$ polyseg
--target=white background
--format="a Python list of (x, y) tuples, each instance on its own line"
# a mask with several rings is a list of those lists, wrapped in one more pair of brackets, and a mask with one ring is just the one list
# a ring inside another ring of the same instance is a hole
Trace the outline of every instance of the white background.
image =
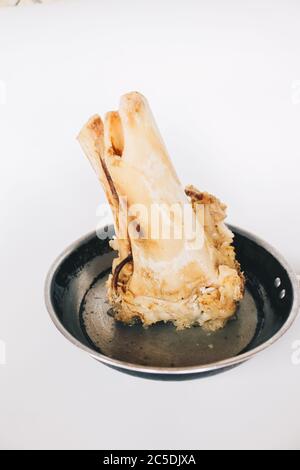
[(120, 94), (137, 89), (148, 97), (183, 183), (192, 183), (221, 197), (229, 206), (229, 221), (263, 237), (280, 250), (294, 268), (300, 272), (299, 170), (300, 148), (300, 5), (299, 1), (133, 0), (62, 0), (49, 5), (0, 9), (0, 98), (1, 302), (0, 337), (6, 344), (6, 365), (0, 367), (0, 448), (98, 448), (103, 449), (174, 448), (300, 448), (300, 366), (292, 365), (292, 343), (300, 338), (300, 319), (278, 344), (251, 362), (224, 375), (198, 381), (175, 383), (152, 382), (126, 376), (98, 364), (66, 341), (50, 322), (43, 302), (43, 284), (49, 264), (69, 243), (96, 227), (96, 206), (105, 198), (74, 137), (90, 115), (116, 108)]

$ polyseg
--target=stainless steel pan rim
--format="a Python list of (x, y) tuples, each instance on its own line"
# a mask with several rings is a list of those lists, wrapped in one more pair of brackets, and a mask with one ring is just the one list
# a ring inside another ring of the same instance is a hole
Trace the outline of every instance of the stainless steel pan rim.
[(165, 367), (155, 367), (139, 365), (125, 362), (108, 357), (84, 345), (69, 333), (60, 321), (53, 307), (51, 299), (51, 287), (54, 276), (60, 265), (64, 259), (81, 245), (83, 241), (95, 235), (94, 231), (82, 237), (70, 245), (55, 261), (51, 267), (47, 276), (45, 286), (45, 303), (50, 316), (53, 322), (62, 335), (77, 347), (86, 352), (93, 358), (109, 366), (116, 368), (143, 374), (180, 375), (203, 373), (212, 372), (222, 369), (233, 367), (247, 361), (271, 346), (281, 338), (290, 328), (297, 317), (300, 305), (299, 281), (295, 273), (280, 253), (265, 241), (250, 233), (237, 227), (231, 227), (235, 230), (262, 247), (270, 253), (273, 257), (277, 259), (287, 272), (293, 288), (294, 294), (293, 305), (291, 311), (287, 320), (281, 329), (269, 340), (252, 350), (238, 356), (206, 365), (200, 366), (178, 367), (169, 368)]

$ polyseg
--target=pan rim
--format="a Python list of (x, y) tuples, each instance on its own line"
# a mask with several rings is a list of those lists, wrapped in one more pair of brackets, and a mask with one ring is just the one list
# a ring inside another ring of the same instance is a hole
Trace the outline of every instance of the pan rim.
[(269, 252), (282, 266), (286, 271), (292, 285), (294, 296), (292, 308), (286, 321), (282, 327), (276, 334), (263, 344), (249, 351), (238, 356), (208, 364), (196, 366), (174, 367), (164, 367), (146, 366), (123, 361), (106, 356), (83, 344), (66, 329), (58, 317), (52, 302), (51, 295), (53, 281), (58, 270), (61, 264), (70, 254), (84, 243), (96, 235), (95, 231), (90, 232), (78, 239), (66, 248), (56, 259), (51, 266), (48, 272), (45, 283), (44, 294), (46, 307), (52, 321), (61, 334), (73, 344), (88, 354), (93, 358), (108, 366), (133, 372), (152, 375), (181, 375), (206, 373), (236, 366), (249, 360), (270, 347), (283, 337), (293, 324), (298, 315), (300, 304), (299, 282), (296, 274), (282, 255), (272, 246), (267, 242), (253, 234), (236, 226), (230, 225), (229, 227), (234, 231), (254, 242)]

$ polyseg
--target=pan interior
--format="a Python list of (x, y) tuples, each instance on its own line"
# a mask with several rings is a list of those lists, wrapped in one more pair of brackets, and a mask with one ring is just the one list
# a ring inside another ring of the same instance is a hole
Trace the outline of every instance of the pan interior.
[(53, 275), (50, 292), (53, 309), (60, 323), (75, 339), (85, 346), (108, 357), (132, 364), (159, 367), (182, 367), (208, 365), (221, 360), (230, 358), (253, 349), (272, 338), (285, 323), (290, 313), (293, 301), (293, 289), (287, 272), (277, 259), (263, 247), (237, 229), (233, 229), (235, 233), (235, 244), (238, 258), (246, 277), (246, 294), (237, 311), (236, 318), (229, 322), (223, 330), (209, 334), (199, 327), (178, 331), (171, 324), (158, 324), (145, 329), (139, 324), (127, 326), (115, 321), (109, 313), (109, 306), (106, 301), (105, 282), (115, 255), (109, 247), (108, 240), (101, 240), (94, 234), (88, 236), (64, 257)]
[(156, 324), (146, 329), (140, 324), (129, 326), (116, 322), (110, 312), (110, 307), (106, 300), (106, 286), (107, 274), (96, 281), (87, 292), (81, 307), (81, 316), (82, 326), (93, 346), (108, 357), (131, 363), (149, 366), (164, 367), (183, 367), (201, 365), (215, 362), (235, 356), (244, 351), (254, 338), (258, 323), (257, 309), (253, 297), (248, 289), (245, 296), (241, 303), (235, 319), (229, 322), (225, 328), (214, 333), (208, 333), (199, 327), (195, 327), (179, 331), (171, 324)]

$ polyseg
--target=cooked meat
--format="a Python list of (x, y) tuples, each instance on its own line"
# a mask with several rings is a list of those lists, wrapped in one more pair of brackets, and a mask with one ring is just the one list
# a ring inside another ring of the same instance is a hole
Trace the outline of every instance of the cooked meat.
[(158, 130), (146, 99), (136, 92), (122, 96), (119, 111), (106, 114), (104, 124), (99, 116), (94, 116), (84, 127), (79, 136), (79, 141), (92, 164), (103, 186), (114, 216), (116, 236), (110, 245), (119, 253), (114, 262), (108, 284), (108, 298), (115, 310), (117, 319), (130, 324), (138, 317), (146, 326), (162, 321), (174, 323), (179, 330), (197, 324), (209, 330), (216, 330), (224, 326), (228, 319), (233, 316), (244, 292), (244, 280), (232, 246), (233, 234), (224, 223), (226, 207), (216, 198), (191, 186), (183, 189)]

